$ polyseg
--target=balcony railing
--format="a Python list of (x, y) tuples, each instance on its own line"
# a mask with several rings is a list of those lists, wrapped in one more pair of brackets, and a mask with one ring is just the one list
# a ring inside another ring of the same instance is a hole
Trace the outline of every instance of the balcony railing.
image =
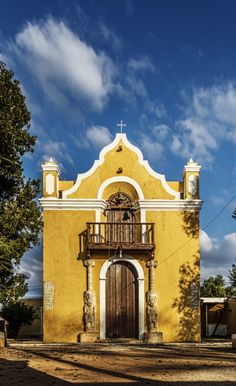
[(136, 249), (141, 250), (143, 249), (152, 250), (155, 248), (154, 239), (154, 223), (131, 223), (117, 222), (111, 223), (105, 222), (95, 223), (97, 222), (87, 223), (87, 230), (86, 235), (87, 249), (114, 249), (120, 247), (123, 249)]

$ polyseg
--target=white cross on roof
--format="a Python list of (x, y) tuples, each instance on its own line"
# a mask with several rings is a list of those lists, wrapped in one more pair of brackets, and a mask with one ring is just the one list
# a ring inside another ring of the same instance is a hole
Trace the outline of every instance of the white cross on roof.
[(119, 126), (121, 131), (120, 130), (121, 134), (123, 131), (123, 127), (126, 127), (126, 124), (122, 121), (124, 120), (120, 120), (120, 123), (117, 124), (118, 128)]

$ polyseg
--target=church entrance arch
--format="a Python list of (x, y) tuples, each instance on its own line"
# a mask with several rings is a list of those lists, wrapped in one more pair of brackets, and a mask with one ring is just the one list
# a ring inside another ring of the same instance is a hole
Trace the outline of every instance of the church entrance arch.
[(138, 338), (138, 287), (137, 274), (135, 268), (129, 262), (123, 261), (114, 263), (110, 266), (107, 272), (106, 293), (106, 338)]
[[(144, 273), (141, 264), (135, 259), (127, 255), (123, 255), (122, 259), (111, 258), (104, 263), (100, 272), (100, 339), (102, 340), (110, 337), (114, 337), (120, 335), (120, 337), (138, 337), (139, 339), (143, 339), (144, 333)], [(118, 304), (118, 312), (116, 313), (112, 303), (114, 300), (114, 291), (117, 285), (119, 289), (116, 294), (116, 301)], [(128, 318), (130, 327), (126, 329), (121, 330), (121, 323), (126, 318)], [(127, 287), (126, 289), (125, 283), (130, 283), (129, 291)], [(124, 313), (130, 312), (127, 316)], [(130, 305), (127, 305), (127, 300)]]

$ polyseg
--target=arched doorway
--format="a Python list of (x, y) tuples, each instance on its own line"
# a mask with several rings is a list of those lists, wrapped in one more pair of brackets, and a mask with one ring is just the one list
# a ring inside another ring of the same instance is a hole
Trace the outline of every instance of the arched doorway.
[(119, 261), (110, 265), (109, 269), (107, 270), (106, 285), (106, 338), (137, 338), (139, 335), (139, 330), (138, 321), (139, 317), (138, 302), (138, 286), (137, 273), (134, 266), (126, 261)]

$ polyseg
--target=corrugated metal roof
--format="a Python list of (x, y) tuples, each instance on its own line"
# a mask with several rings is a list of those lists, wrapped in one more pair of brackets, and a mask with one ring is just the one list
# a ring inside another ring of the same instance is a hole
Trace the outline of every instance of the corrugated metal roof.
[(227, 301), (227, 297), (211, 297), (213, 298), (207, 297), (201, 297), (201, 301), (202, 300), (204, 304), (207, 303), (223, 303)]

